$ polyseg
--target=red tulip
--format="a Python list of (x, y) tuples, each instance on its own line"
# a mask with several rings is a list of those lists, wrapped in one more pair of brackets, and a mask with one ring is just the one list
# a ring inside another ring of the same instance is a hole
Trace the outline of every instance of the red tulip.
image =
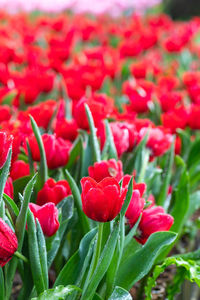
[(11, 198), (13, 199), (14, 195), (14, 192), (12, 179), (13, 178), (9, 177), (8, 178), (5, 185), (4, 192), (6, 194)]
[(7, 159), (9, 150), (12, 145), (13, 137), (14, 136), (8, 135), (8, 134), (4, 132), (0, 132), (0, 143), (1, 147), (0, 160), (0, 170), (3, 167)]
[(41, 206), (47, 203), (52, 202), (56, 205), (60, 202), (66, 197), (71, 194), (71, 191), (68, 183), (66, 180), (62, 180), (57, 182), (54, 181), (54, 179), (50, 178), (45, 183), (43, 187), (38, 193), (36, 203)]
[(81, 179), (82, 192), (81, 196), (82, 198), (83, 210), (86, 215), (90, 218), (96, 221), (102, 222), (106, 222), (110, 221), (116, 217), (119, 213), (122, 207), (125, 197), (127, 190), (125, 189), (120, 190), (120, 187), (116, 179), (109, 177), (104, 179), (98, 183), (93, 179), (89, 177), (85, 177)]
[(151, 149), (151, 155), (152, 159), (154, 156), (160, 156), (164, 154), (170, 148), (173, 138), (171, 134), (165, 132), (164, 129), (165, 128), (159, 127), (155, 128), (151, 128), (147, 129), (148, 128), (142, 128), (139, 133), (140, 140), (143, 138), (148, 131), (149, 129), (149, 135), (147, 143), (147, 147)]
[[(47, 134), (43, 134), (42, 137), (43, 142), (45, 150), (47, 160), (47, 164), (50, 169), (54, 169), (66, 165), (68, 161), (70, 148), (71, 148), (71, 142), (63, 140), (62, 138), (58, 138), (54, 135)], [(28, 138), (30, 146), (32, 155), (34, 161), (40, 161), (40, 154), (38, 145), (35, 137), (32, 136)]]
[[(145, 203), (145, 201), (142, 197), (146, 189), (146, 185), (145, 183), (141, 183), (137, 184), (133, 178), (133, 190), (132, 197), (129, 204), (128, 208), (125, 215), (128, 220), (130, 224), (135, 224), (143, 210)], [(131, 176), (129, 175), (125, 175), (123, 179), (123, 183), (122, 184), (123, 188), (128, 188), (129, 180), (130, 182)]]
[(135, 224), (137, 221), (139, 217), (143, 210), (145, 204), (145, 200), (142, 198), (141, 197), (139, 190), (134, 190), (132, 196), (131, 200), (125, 215), (128, 220), (130, 224)]
[(70, 120), (68, 120), (64, 118), (56, 121), (55, 129), (54, 133), (55, 133), (57, 137), (60, 137), (64, 139), (64, 140), (68, 140), (73, 141), (75, 140), (78, 134), (78, 127), (75, 120), (74, 119)]
[(106, 177), (113, 177), (118, 181), (120, 181), (123, 176), (122, 162), (119, 160), (120, 161), (116, 161), (115, 159), (111, 159), (107, 161), (103, 161), (94, 163), (94, 166), (91, 166), (88, 168), (89, 176), (95, 180), (95, 181), (99, 182), (105, 178)]
[(58, 210), (55, 205), (54, 203), (48, 203), (42, 206), (39, 206), (33, 203), (29, 203), (29, 208), (33, 214), (36, 220), (37, 217), (42, 229), (45, 236), (49, 237), (55, 234), (59, 227), (58, 214)]
[[(119, 158), (124, 152), (128, 151), (129, 147), (129, 131), (127, 127), (125, 127), (123, 122), (113, 122), (109, 124), (113, 135), (113, 138), (118, 155)], [(101, 145), (101, 149), (103, 149), (106, 139), (106, 135), (105, 124), (102, 122), (98, 128), (97, 134), (100, 139)]]
[(2, 218), (0, 218), (0, 267), (2, 267), (7, 263), (8, 263), (16, 251), (18, 247), (18, 243), (17, 238), (15, 234), (9, 226), (4, 222)]
[(165, 213), (164, 209), (160, 206), (154, 206), (144, 210), (142, 216), (139, 226), (140, 236), (136, 238), (141, 244), (144, 244), (147, 240), (150, 235), (156, 232), (161, 231), (168, 231), (171, 227), (173, 224), (174, 218), (170, 215)]
[(10, 175), (13, 180), (19, 179), (19, 178), (30, 175), (30, 169), (29, 164), (24, 162), (23, 160), (18, 160), (14, 162), (11, 167)]

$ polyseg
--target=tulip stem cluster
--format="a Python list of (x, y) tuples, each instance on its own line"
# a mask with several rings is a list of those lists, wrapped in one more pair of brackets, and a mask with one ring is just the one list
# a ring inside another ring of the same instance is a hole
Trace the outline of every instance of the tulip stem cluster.
[(98, 228), (97, 239), (95, 249), (93, 259), (93, 264), (91, 274), (91, 277), (94, 272), (99, 261), (100, 255), (101, 254), (102, 242), (103, 233), (104, 223), (100, 223), (98, 224)]
[(23, 255), (19, 252), (17, 250), (14, 254), (16, 257), (22, 260), (26, 263), (29, 263), (28, 259)]

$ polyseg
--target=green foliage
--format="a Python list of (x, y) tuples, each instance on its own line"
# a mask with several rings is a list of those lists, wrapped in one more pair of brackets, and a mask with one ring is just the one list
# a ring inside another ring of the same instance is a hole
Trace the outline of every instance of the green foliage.
[(178, 276), (174, 278), (174, 282), (173, 287), (171, 286), (168, 290), (168, 298), (166, 299), (173, 300), (175, 295), (179, 289), (179, 283), (186, 279), (192, 282), (196, 282), (199, 287), (200, 287), (200, 265), (198, 262), (191, 260), (185, 260), (182, 258), (170, 257), (165, 259), (163, 263), (160, 265), (155, 266), (152, 276), (149, 276), (148, 279), (147, 284), (145, 288), (145, 292), (146, 298), (144, 298), (148, 300), (152, 299), (151, 296), (151, 292), (152, 288), (156, 285), (156, 281), (158, 277), (166, 268), (167, 267), (171, 265), (176, 265), (177, 269), (181, 269), (181, 273), (179, 270)]
[(45, 291), (36, 298), (32, 298), (32, 300), (57, 300), (66, 299), (66, 296), (68, 296), (74, 292), (74, 291), (78, 291), (78, 292), (82, 291), (77, 287), (72, 285), (69, 285), (65, 287), (61, 285), (53, 289), (50, 289)]

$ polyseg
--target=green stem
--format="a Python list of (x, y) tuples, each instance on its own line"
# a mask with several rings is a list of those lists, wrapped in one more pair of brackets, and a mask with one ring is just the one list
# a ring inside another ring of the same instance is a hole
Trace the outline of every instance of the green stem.
[(99, 223), (98, 231), (97, 242), (95, 249), (94, 256), (94, 262), (92, 268), (91, 275), (91, 277), (94, 272), (98, 263), (101, 252), (102, 241), (103, 231), (103, 227), (104, 223)]
[(21, 259), (26, 263), (28, 263), (28, 259), (23, 255), (19, 252), (17, 250), (14, 254), (17, 258)]
[(145, 152), (144, 154), (142, 166), (138, 180), (138, 182), (142, 182), (144, 179), (145, 174), (149, 159), (149, 150), (144, 150)]

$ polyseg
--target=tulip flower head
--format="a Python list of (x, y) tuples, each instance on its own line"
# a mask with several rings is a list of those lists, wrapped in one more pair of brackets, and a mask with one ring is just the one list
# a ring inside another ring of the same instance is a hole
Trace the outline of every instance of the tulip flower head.
[(89, 176), (98, 182), (99, 182), (105, 178), (106, 177), (113, 177), (118, 181), (120, 181), (123, 176), (122, 162), (120, 161), (121, 160), (117, 161), (114, 159), (110, 159), (110, 160), (98, 162), (94, 163), (94, 166), (91, 166), (88, 168)]
[(71, 191), (68, 182), (65, 180), (63, 180), (56, 182), (51, 178), (49, 178), (45, 183), (43, 187), (38, 193), (36, 203), (40, 206), (50, 202), (54, 203), (56, 205), (60, 202), (66, 197), (71, 194)]
[(124, 202), (125, 197), (127, 190), (125, 189), (120, 189), (120, 186), (115, 178), (108, 177), (104, 179), (98, 183), (93, 179), (89, 177), (85, 177), (81, 179), (82, 193), (81, 195), (82, 199), (83, 210), (86, 215), (93, 220), (100, 222), (107, 222), (113, 220), (119, 213), (121, 209)]
[(15, 234), (10, 227), (6, 224), (2, 218), (0, 218), (0, 267), (2, 267), (7, 263), (8, 263), (16, 251), (18, 247), (18, 243), (17, 238)]
[(55, 205), (54, 203), (48, 203), (42, 206), (39, 206), (33, 203), (29, 203), (29, 208), (33, 214), (35, 219), (37, 218), (40, 224), (42, 229), (45, 236), (50, 237), (55, 234), (59, 227), (58, 214), (58, 210)]

